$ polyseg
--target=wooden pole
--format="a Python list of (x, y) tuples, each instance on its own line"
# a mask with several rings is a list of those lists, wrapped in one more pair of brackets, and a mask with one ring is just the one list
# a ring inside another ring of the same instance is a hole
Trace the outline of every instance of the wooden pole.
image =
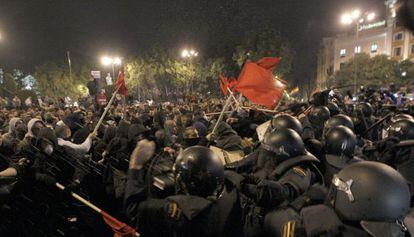
[[(85, 199), (79, 195), (75, 193), (71, 192), (70, 191), (71, 196), (82, 203), (89, 207), (95, 211), (100, 214), (104, 213), (112, 219), (116, 220), (115, 218), (111, 216), (95, 205)], [(66, 187), (59, 183), (55, 183), (56, 187), (61, 190), (64, 191)], [(138, 237), (141, 235), (135, 231), (135, 235)]]
[(223, 118), (224, 114), (228, 107), (232, 98), (230, 94), (226, 101), (225, 105), (224, 105), (219, 117), (213, 129), (212, 134), (216, 134), (215, 133), (218, 127), (218, 125), (221, 121)]
[(97, 133), (98, 129), (102, 123), (109, 109), (112, 104), (117, 93), (120, 88), (120, 85), (114, 92), (104, 111), (100, 118), (100, 119), (95, 127), (94, 131), (92, 132), (95, 134)]

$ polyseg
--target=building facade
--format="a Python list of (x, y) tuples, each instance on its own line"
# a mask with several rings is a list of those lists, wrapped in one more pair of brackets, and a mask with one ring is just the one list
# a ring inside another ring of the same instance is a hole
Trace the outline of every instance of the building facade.
[(410, 59), (414, 60), (414, 33), (407, 30), (401, 27), (396, 20), (395, 15), (395, 4), (396, 0), (387, 0), (385, 3), (385, 19), (381, 19), (371, 23), (363, 24), (357, 23), (351, 31), (337, 35), (333, 37), (328, 37), (323, 39), (318, 56), (317, 81), (318, 87), (325, 88), (333, 84), (334, 77), (333, 76), (336, 71), (340, 70), (342, 65), (357, 54), (362, 53), (366, 53), (372, 57), (378, 55), (386, 55), (393, 59), (402, 60)]

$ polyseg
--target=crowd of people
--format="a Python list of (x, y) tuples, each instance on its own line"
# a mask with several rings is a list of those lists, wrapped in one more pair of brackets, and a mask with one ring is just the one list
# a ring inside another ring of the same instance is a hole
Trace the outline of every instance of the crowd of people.
[[(112, 236), (113, 232), (100, 215), (73, 198), (72, 193), (78, 194), (114, 217), (134, 228), (142, 236), (411, 236), (414, 226), (410, 213), (414, 192), (413, 160), (414, 121), (410, 100), (397, 100), (385, 92), (366, 88), (355, 97), (350, 93), (343, 95), (337, 90), (317, 91), (306, 104), (293, 99), (287, 100), (273, 113), (235, 102), (223, 113), (224, 101), (219, 99), (197, 99), (191, 102), (176, 102), (121, 104), (111, 106), (100, 127), (93, 132), (103, 112), (102, 106), (64, 106), (52, 103), (40, 106), (2, 108), (0, 118), (2, 133), (0, 140), (0, 236)], [(56, 188), (57, 182), (65, 187), (64, 191)]]

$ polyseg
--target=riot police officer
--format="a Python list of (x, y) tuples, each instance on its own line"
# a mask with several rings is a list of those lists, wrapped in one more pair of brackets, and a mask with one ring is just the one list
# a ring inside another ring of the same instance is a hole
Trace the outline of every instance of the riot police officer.
[(359, 158), (355, 158), (354, 155), (355, 148), (357, 144), (357, 139), (355, 135), (352, 130), (347, 127), (341, 125), (332, 128), (328, 131), (325, 137), (325, 155), (323, 160), (324, 166), (324, 172), (325, 184), (329, 186), (334, 174), (338, 173), (342, 169), (350, 164), (361, 160)]
[(311, 123), (315, 133), (315, 138), (319, 140), (322, 138), (322, 135), (325, 122), (330, 118), (330, 113), (329, 109), (325, 106), (317, 106), (312, 109), (308, 117), (309, 117), (310, 124)]
[(255, 171), (252, 175), (248, 175), (242, 184), (242, 193), (255, 203), (249, 207), (248, 213), (244, 220), (246, 236), (261, 236), (263, 218), (268, 212), (293, 201), (307, 191), (316, 182), (323, 182), (319, 171), (315, 165), (320, 161), (307, 151), (301, 138), (294, 130), (286, 128), (276, 129), (266, 135), (259, 149), (260, 151), (257, 160), (257, 167)]
[(408, 221), (407, 215), (410, 208), (410, 195), (409, 188), (404, 178), (396, 171), (392, 168), (384, 164), (377, 162), (362, 161), (350, 165), (341, 170), (338, 174), (333, 177), (327, 204), (311, 206), (302, 209), (299, 220), (292, 220), (285, 223), (281, 231), (282, 236), (304, 236), (308, 237), (317, 236), (407, 236), (412, 228), (412, 221)]
[(274, 129), (288, 128), (292, 129), (296, 132), (301, 135), (303, 131), (303, 129), (302, 125), (298, 119), (288, 114), (279, 114), (275, 116), (274, 116), (271, 122), (271, 128)]
[[(226, 179), (223, 166), (219, 158), (208, 148), (199, 146), (189, 147), (178, 156), (174, 165), (176, 191), (177, 195), (168, 197), (164, 199), (147, 199), (146, 191), (149, 185), (145, 180), (146, 172), (144, 164), (154, 155), (155, 144), (144, 139), (138, 143), (131, 156), (125, 199), (127, 214), (140, 233), (145, 236), (241, 236), (241, 217), (237, 191), (233, 183)], [(237, 180), (238, 176), (234, 176), (233, 180)]]
[(354, 128), (354, 125), (352, 119), (348, 116), (343, 114), (339, 114), (332, 117), (328, 120), (326, 122), (324, 126), (324, 135), (325, 133), (325, 136), (329, 129), (330, 129), (337, 126), (344, 126), (352, 130), (353, 132)]

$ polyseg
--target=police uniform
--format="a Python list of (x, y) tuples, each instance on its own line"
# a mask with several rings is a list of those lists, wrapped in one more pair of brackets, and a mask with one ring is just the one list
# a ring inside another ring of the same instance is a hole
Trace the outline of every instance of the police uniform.
[(232, 185), (229, 178), (222, 193), (219, 198), (206, 198), (190, 195), (181, 195), (171, 196), (164, 199), (147, 199), (146, 193), (147, 189), (147, 185), (145, 180), (146, 170), (129, 170), (125, 201), (128, 216), (137, 227), (138, 232), (144, 236), (242, 236), (241, 227), (241, 210), (239, 204), (239, 198), (236, 186)]

